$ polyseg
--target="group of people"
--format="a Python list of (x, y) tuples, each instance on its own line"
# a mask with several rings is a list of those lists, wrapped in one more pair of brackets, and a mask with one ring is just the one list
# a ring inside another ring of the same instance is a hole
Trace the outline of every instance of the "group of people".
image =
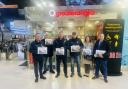
[[(42, 39), (40, 34), (39, 33), (35, 34), (35, 41), (32, 42), (30, 46), (29, 52), (31, 52), (33, 57), (34, 68), (35, 78), (35, 82), (38, 82), (39, 76), (41, 80), (42, 79), (46, 79), (47, 78), (43, 75), (49, 70), (51, 74), (52, 73), (56, 73), (53, 69), (53, 64), (52, 66), (53, 58), (52, 59), (55, 50), (56, 66), (56, 71), (57, 72), (55, 77), (58, 78), (60, 75), (60, 66), (61, 62), (63, 62), (64, 68), (63, 67), (65, 77), (68, 78), (67, 63), (67, 51), (71, 52), (70, 53), (71, 63), (71, 73), (70, 77), (73, 77), (74, 75), (74, 65), (76, 62), (77, 66), (77, 73), (80, 78), (82, 77), (81, 72), (80, 60), (81, 58), (81, 51), (84, 59), (85, 74), (84, 76), (88, 77), (89, 75), (90, 70), (92, 61), (92, 59), (94, 59), (95, 67), (95, 76), (91, 79), (95, 79), (99, 77), (99, 72), (100, 70), (102, 74), (105, 82), (108, 82), (107, 77), (107, 62), (109, 51), (109, 47), (108, 42), (104, 40), (104, 34), (100, 34), (99, 38), (94, 45), (92, 42), (89, 36), (86, 36), (85, 39), (84, 43), (77, 37), (77, 33), (76, 32), (72, 32), (72, 37), (68, 40), (65, 39), (63, 31), (62, 31), (58, 33), (58, 37), (53, 41), (50, 40), (48, 34), (49, 33), (46, 33), (44, 38)], [(43, 48), (41, 49), (46, 51), (42, 52), (39, 52), (39, 48)], [(49, 68), (47, 66), (47, 62), (49, 59)], [(49, 40), (50, 42), (47, 41)]]
[(17, 43), (15, 42), (0, 42), (0, 52), (7, 52), (7, 51), (12, 53), (13, 52), (17, 52), (18, 47), (17, 49)]

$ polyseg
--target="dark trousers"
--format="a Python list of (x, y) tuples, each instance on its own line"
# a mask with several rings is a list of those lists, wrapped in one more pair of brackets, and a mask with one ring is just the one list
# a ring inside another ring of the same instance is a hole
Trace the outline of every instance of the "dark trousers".
[(56, 56), (56, 66), (57, 74), (60, 74), (60, 65), (62, 60), (64, 66), (63, 71), (64, 69), (64, 74), (67, 75), (67, 57), (65, 56)]
[(49, 64), (50, 72), (53, 68), (52, 67), (52, 57), (50, 57), (46, 56), (45, 58), (44, 56), (44, 71), (47, 71), (48, 69), (47, 62), (49, 59)]
[(34, 68), (35, 78), (38, 78), (39, 77), (38, 72), (39, 72), (41, 78), (42, 74), (43, 62), (43, 60), (33, 60), (34, 64)]
[(84, 64), (85, 70), (85, 74), (89, 74), (91, 69), (91, 65), (89, 64)]
[(96, 60), (95, 63), (96, 63), (95, 70), (95, 76), (98, 77), (99, 75), (99, 70), (102, 70), (102, 74), (105, 80), (106, 78), (107, 80), (107, 61), (101, 60)]

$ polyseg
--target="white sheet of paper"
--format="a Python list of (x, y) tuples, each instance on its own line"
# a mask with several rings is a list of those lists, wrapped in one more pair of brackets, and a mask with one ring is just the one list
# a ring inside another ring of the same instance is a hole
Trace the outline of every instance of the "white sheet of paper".
[(60, 48), (56, 48), (56, 55), (64, 55), (64, 48), (62, 47)]
[(96, 50), (96, 54), (103, 54), (107, 51), (104, 50)]
[(80, 46), (78, 45), (75, 45), (71, 46), (71, 52), (80, 52)]
[(38, 54), (47, 54), (47, 47), (38, 47)]
[(90, 49), (85, 49), (84, 47), (83, 52), (83, 54), (86, 55), (92, 55), (92, 50)]
[(95, 55), (93, 56), (98, 57), (97, 53), (98, 54), (103, 54), (107, 52), (104, 50), (96, 50)]
[(45, 39), (45, 45), (52, 45), (53, 43), (53, 39)]

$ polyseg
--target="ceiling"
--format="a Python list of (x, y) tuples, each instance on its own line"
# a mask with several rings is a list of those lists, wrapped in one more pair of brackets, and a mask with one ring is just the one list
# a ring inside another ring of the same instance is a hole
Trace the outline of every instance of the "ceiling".
[(31, 0), (0, 0), (0, 1), (6, 5), (10, 5), (17, 4), (18, 6), (18, 8), (22, 9), (23, 8), (27, 6), (28, 6), (32, 5), (30, 3)]

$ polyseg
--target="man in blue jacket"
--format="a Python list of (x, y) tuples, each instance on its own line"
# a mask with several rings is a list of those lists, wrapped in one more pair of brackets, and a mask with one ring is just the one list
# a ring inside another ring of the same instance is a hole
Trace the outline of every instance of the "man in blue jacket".
[(38, 82), (38, 76), (39, 78), (38, 71), (39, 70), (40, 77), (41, 79), (45, 79), (47, 78), (42, 75), (43, 59), (43, 55), (42, 54), (38, 54), (38, 47), (42, 47), (41, 36), (38, 32), (35, 36), (35, 41), (32, 42), (30, 46), (29, 52), (33, 53), (32, 54), (34, 65), (35, 81), (36, 82)]
[(75, 61), (77, 65), (77, 70), (79, 78), (80, 77), (82, 77), (80, 67), (80, 52), (83, 47), (83, 44), (81, 40), (77, 37), (77, 33), (75, 32), (72, 33), (72, 37), (68, 42), (68, 48), (70, 52), (71, 60), (71, 77), (75, 76), (74, 75), (74, 65)]
[[(45, 36), (43, 40), (42, 41), (44, 47), (47, 47), (47, 54), (42, 55), (44, 56), (44, 69), (43, 74), (44, 74), (48, 71), (47, 64), (47, 60), (49, 60), (49, 67), (50, 71), (49, 69), (50, 73), (54, 73), (52, 74), (56, 73), (54, 72), (52, 63), (53, 59), (52, 60), (53, 54), (53, 42), (51, 38), (50, 40), (48, 33), (45, 33)], [(52, 42), (51, 43), (51, 41), (52, 41)]]
[(60, 76), (60, 66), (62, 60), (64, 67), (64, 73), (66, 78), (68, 78), (67, 73), (67, 42), (65, 38), (64, 39), (64, 35), (62, 31), (60, 32), (59, 33), (58, 38), (54, 40), (54, 48), (56, 52), (56, 67), (57, 73), (56, 78)]
[(96, 64), (95, 71), (95, 76), (92, 78), (95, 79), (99, 77), (99, 71), (100, 69), (103, 75), (104, 79), (104, 81), (107, 83), (108, 82), (107, 77), (107, 62), (109, 55), (109, 46), (108, 42), (104, 40), (104, 34), (100, 34), (99, 39), (100, 40), (97, 40), (94, 46), (93, 53), (93, 55), (95, 59), (95, 66)]

